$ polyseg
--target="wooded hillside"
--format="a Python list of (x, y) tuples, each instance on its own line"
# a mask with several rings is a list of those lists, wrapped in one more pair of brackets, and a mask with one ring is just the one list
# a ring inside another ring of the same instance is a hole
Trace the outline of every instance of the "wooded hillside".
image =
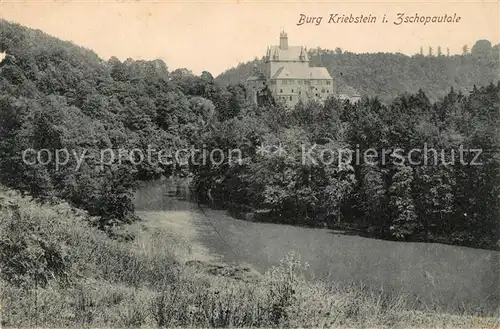
[[(452, 86), (455, 91), (467, 92), (475, 85), (485, 85), (498, 80), (500, 72), (500, 60), (499, 45), (492, 46), (488, 40), (480, 40), (469, 50), (465, 46), (463, 55), (448, 55), (444, 49), (426, 49), (424, 54), (409, 56), (403, 54), (383, 53), (368, 53), (360, 54), (344, 51), (339, 48), (332, 50), (318, 48), (309, 51), (312, 66), (322, 66), (326, 67), (338, 86), (343, 89), (347, 86), (354, 88), (361, 96), (379, 97), (381, 100), (388, 101), (405, 92), (416, 93), (420, 89), (424, 91), (431, 101), (444, 97)], [(251, 75), (253, 64), (262, 64), (262, 60), (252, 60), (227, 70), (216, 78), (217, 82), (224, 84), (232, 84), (244, 82)]]

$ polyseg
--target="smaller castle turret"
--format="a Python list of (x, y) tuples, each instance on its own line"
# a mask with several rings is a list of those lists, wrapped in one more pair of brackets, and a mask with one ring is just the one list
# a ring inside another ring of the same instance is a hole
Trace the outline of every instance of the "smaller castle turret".
[(257, 64), (258, 63), (254, 63), (252, 71), (252, 75), (256, 76), (256, 74), (257, 76), (259, 72), (259, 68)]
[(300, 62), (301, 61), (305, 61), (307, 56), (307, 53), (305, 47), (302, 47), (301, 50), (299, 57)]
[(278, 52), (277, 49), (274, 49), (274, 52), (272, 58), (274, 60), (279, 60)]

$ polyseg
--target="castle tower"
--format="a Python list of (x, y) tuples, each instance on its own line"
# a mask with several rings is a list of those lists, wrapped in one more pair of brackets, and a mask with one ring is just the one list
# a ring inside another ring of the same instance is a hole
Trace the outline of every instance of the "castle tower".
[(288, 48), (288, 40), (287, 33), (283, 31), (280, 34), (280, 43), (279, 48), (285, 50), (289, 49)]
[(329, 96), (333, 94), (333, 79), (325, 67), (312, 67), (306, 46), (290, 46), (288, 43), (288, 37), (286, 31), (280, 31), (279, 44), (270, 46), (266, 50), (266, 54), (264, 58), (263, 72), (256, 72), (257, 68), (254, 66), (252, 74), (247, 80), (249, 99), (255, 103), (258, 103), (259, 96), (262, 96), (266, 91), (270, 93), (275, 101), (282, 102), (288, 107), (294, 107), (300, 100), (305, 101), (313, 100), (321, 102), (325, 101)]

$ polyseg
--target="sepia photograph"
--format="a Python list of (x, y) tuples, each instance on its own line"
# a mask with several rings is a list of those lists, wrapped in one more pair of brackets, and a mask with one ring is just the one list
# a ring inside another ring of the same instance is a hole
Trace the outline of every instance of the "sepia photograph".
[(339, 1), (202, 0), (198, 1), (87, 0), (19, 1), (0, 0), (0, 329), (54, 328), (129, 329), (177, 328), (500, 329), (500, 1), (393, 0)]

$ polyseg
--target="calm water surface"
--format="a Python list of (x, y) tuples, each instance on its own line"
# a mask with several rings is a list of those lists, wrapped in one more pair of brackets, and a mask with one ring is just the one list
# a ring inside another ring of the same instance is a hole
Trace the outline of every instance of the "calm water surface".
[(394, 242), (340, 234), (326, 229), (314, 229), (272, 224), (250, 222), (232, 218), (225, 211), (202, 208), (195, 202), (190, 201), (189, 189), (185, 180), (176, 180), (169, 179), (145, 184), (137, 192), (135, 202), (137, 210), (169, 212), (182, 210), (189, 213), (190, 225), (194, 225), (200, 243), (225, 262), (250, 264), (262, 273), (280, 261), (284, 256), (293, 251), (299, 254), (302, 260), (309, 264), (309, 274), (312, 278), (342, 282), (359, 281), (374, 289), (389, 291), (404, 291), (423, 308), (429, 305), (437, 305), (444, 310), (475, 309), (479, 308), (491, 310), (498, 309), (499, 292), (499, 252), (436, 244)]

